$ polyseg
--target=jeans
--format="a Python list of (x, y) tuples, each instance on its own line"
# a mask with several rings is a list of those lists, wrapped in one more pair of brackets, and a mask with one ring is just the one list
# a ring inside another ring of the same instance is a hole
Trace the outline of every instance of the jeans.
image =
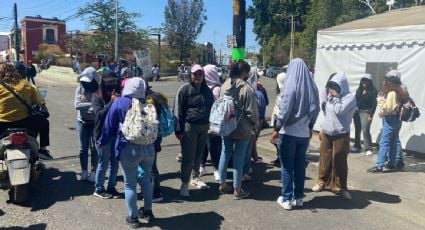
[(97, 167), (98, 159), (98, 154), (95, 147), (95, 142), (93, 134), (94, 126), (94, 124), (85, 124), (81, 121), (77, 121), (77, 130), (79, 135), (80, 147), (80, 151), (79, 155), (80, 159), (80, 163), (82, 170), (83, 171), (87, 171), (88, 165), (88, 153), (89, 147), (91, 150), (91, 171), (95, 171)]
[(118, 161), (115, 156), (114, 151), (114, 147), (115, 137), (113, 137), (103, 146), (97, 147), (98, 155), (99, 160), (96, 172), (95, 183), (95, 191), (100, 192), (104, 191), (104, 184), (106, 171), (108, 168), (109, 172), (107, 190), (115, 189), (116, 183), (116, 179), (118, 171)]
[(394, 166), (395, 164), (397, 152), (397, 141), (401, 125), (401, 121), (397, 115), (388, 115), (382, 117), (383, 126), (381, 133), (381, 138), (379, 144), (379, 149), (376, 162), (376, 168), (382, 168), (385, 162), (387, 153), (388, 153), (388, 165)]
[(192, 169), (195, 177), (199, 177), (199, 170), (201, 161), (204, 151), (207, 139), (207, 133), (209, 126), (208, 124), (199, 125), (186, 123), (185, 126), (185, 133), (181, 141), (182, 154), (181, 171), (181, 179), (182, 183), (187, 183), (189, 182)]
[(219, 165), (220, 180), (220, 184), (224, 184), (227, 174), (227, 166), (231, 156), (233, 155), (233, 182), (234, 188), (241, 188), (241, 182), (243, 171), (244, 164), (245, 160), (245, 157), (249, 142), (249, 139), (235, 139), (228, 137), (223, 137), (222, 146), (222, 150)]
[(138, 145), (127, 143), (123, 148), (120, 153), (120, 160), (121, 162), (124, 180), (124, 185), (125, 199), (128, 210), (128, 216), (135, 218), (138, 216), (137, 201), (137, 194), (136, 190), (137, 182), (137, 170), (139, 163), (145, 172), (142, 181), (142, 189), (144, 193), (144, 210), (152, 210), (152, 185), (150, 181), (150, 173), (152, 165), (154, 160), (155, 152), (153, 146), (151, 145), (146, 146), (142, 145)]
[(356, 111), (353, 118), (354, 122), (355, 130), (355, 142), (354, 146), (358, 148), (361, 148), (360, 139), (361, 131), (363, 135), (364, 150), (372, 150), (371, 146), (372, 140), (370, 133), (371, 120), (370, 122), (368, 119), (370, 114), (366, 111)]
[[(151, 183), (153, 183), (153, 193), (159, 194), (160, 192), (160, 182), (159, 171), (157, 167), (157, 154), (159, 153), (155, 153), (154, 161), (151, 170), (151, 175), (150, 173), (151, 179)], [(143, 180), (145, 172), (144, 171), (141, 163), (140, 162), (138, 168), (137, 181), (142, 188), (143, 186)]]
[(399, 136), (398, 134), (397, 139), (397, 145), (396, 160), (396, 164), (403, 163), (403, 155), (401, 143)]
[(298, 137), (282, 134), (280, 134), (281, 143), (280, 146), (280, 151), (281, 171), (282, 191), (283, 201), (289, 201), (293, 199), (300, 199), (304, 196), (305, 168), (306, 151), (307, 151), (309, 140), (309, 138), (304, 138)]
[(244, 161), (243, 172), (242, 176), (248, 173), (250, 168), (251, 168), (251, 157), (253, 145), (253, 140), (254, 139), (250, 138), (248, 144), (244, 158)]

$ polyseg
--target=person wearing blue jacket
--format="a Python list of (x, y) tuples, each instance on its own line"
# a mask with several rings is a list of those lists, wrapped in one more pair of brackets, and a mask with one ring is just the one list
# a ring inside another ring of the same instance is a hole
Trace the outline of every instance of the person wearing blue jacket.
[(349, 85), (345, 73), (337, 73), (326, 83), (327, 95), (323, 104), (324, 114), (324, 120), (322, 124), (322, 130), (319, 137), (321, 141), (320, 150), (320, 154), (318, 183), (311, 189), (315, 192), (319, 192), (326, 188), (341, 195), (345, 199), (351, 199), (351, 195), (348, 191), (347, 184), (348, 171), (347, 158), (349, 152), (350, 130), (350, 126), (353, 115), (356, 109), (356, 102), (355, 95), (349, 91)]
[[(131, 78), (126, 84), (122, 92), (122, 96), (114, 100), (107, 114), (98, 143), (101, 146), (107, 144), (110, 138), (116, 134), (115, 147), (115, 156), (120, 160), (124, 178), (125, 199), (128, 210), (128, 214), (126, 221), (131, 227), (136, 228), (142, 226), (137, 217), (145, 218), (151, 221), (154, 217), (152, 211), (152, 185), (150, 182), (150, 174), (155, 156), (155, 149), (153, 144), (145, 145), (134, 144), (129, 142), (124, 136), (120, 129), (120, 124), (124, 123), (125, 117), (132, 104), (132, 98), (136, 98), (143, 101), (145, 100), (146, 84), (144, 80), (140, 78)], [(139, 162), (145, 172), (142, 181), (142, 189), (144, 193), (144, 207), (138, 210), (137, 207), (137, 194), (136, 190), (137, 182), (137, 170)]]
[(274, 130), (269, 141), (273, 143), (278, 136), (280, 140), (279, 153), (279, 158), (281, 162), (282, 195), (277, 199), (277, 203), (287, 210), (292, 209), (293, 206), (303, 206), (305, 174), (305, 166), (306, 154), (313, 127), (315, 123), (320, 110), (319, 97), (317, 88), (308, 68), (302, 59), (296, 58), (289, 63), (283, 88), (283, 93), (279, 96), (281, 97), (279, 109), (275, 123)]

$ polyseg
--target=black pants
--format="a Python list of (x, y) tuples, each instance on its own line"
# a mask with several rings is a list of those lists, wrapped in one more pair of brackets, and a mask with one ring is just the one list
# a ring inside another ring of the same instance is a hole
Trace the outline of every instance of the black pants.
[(220, 159), (222, 143), (222, 139), (220, 136), (212, 135), (208, 135), (207, 144), (205, 147), (205, 149), (201, 164), (203, 166), (205, 166), (208, 156), (208, 153), (210, 153), (212, 163), (216, 170), (218, 167)]
[(49, 122), (47, 118), (36, 118), (38, 119), (34, 119), (31, 125), (32, 126), (31, 128), (34, 132), (35, 136), (40, 135), (40, 147), (45, 147), (50, 145), (49, 137), (49, 133), (50, 129), (49, 126)]

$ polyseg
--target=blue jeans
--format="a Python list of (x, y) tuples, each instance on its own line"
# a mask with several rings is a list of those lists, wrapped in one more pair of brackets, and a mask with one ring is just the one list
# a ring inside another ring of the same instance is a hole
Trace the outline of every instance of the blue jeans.
[(397, 115), (389, 115), (387, 116), (383, 116), (382, 121), (383, 121), (383, 125), (381, 133), (381, 138), (379, 144), (379, 151), (377, 156), (376, 165), (377, 168), (382, 168), (385, 162), (387, 153), (388, 153), (388, 164), (394, 167), (397, 153), (397, 141), (401, 125), (401, 121)]
[(403, 163), (403, 155), (401, 143), (399, 136), (398, 134), (397, 139), (397, 147), (396, 160), (396, 164), (401, 163)]
[(121, 162), (124, 180), (124, 185), (125, 199), (128, 210), (128, 216), (135, 218), (138, 216), (137, 201), (137, 194), (136, 190), (137, 182), (137, 170), (139, 163), (144, 171), (145, 172), (143, 177), (142, 184), (142, 189), (144, 193), (144, 210), (152, 210), (152, 185), (150, 181), (150, 173), (153, 162), (154, 161), (155, 153), (153, 145), (138, 145), (127, 143), (123, 148), (120, 153), (120, 160)]
[(90, 147), (91, 153), (91, 171), (95, 171), (97, 167), (98, 159), (98, 154), (96, 150), (94, 136), (93, 137), (94, 124), (85, 124), (81, 121), (77, 121), (77, 130), (79, 135), (80, 147), (79, 155), (80, 159), (80, 166), (81, 164), (82, 171), (87, 171), (88, 165), (88, 151)]
[(244, 161), (243, 172), (242, 176), (248, 173), (250, 168), (251, 168), (251, 157), (253, 145), (253, 140), (254, 139), (250, 138), (248, 144), (244, 158)]
[(283, 134), (280, 134), (281, 143), (279, 148), (280, 150), (281, 171), (282, 189), (282, 195), (284, 201), (289, 201), (293, 199), (299, 199), (303, 198), (304, 194), (305, 170), (305, 165), (306, 153), (308, 146), (309, 142), (309, 138), (305, 138), (292, 136)]
[(109, 172), (107, 190), (114, 189), (116, 185), (116, 179), (118, 171), (118, 161), (115, 156), (114, 151), (114, 143), (116, 137), (112, 137), (104, 146), (97, 147), (98, 155), (99, 160), (96, 172), (95, 185), (95, 191), (100, 192), (104, 191), (104, 184), (106, 171), (108, 168)]
[(246, 152), (249, 143), (249, 139), (235, 139), (228, 137), (223, 137), (222, 146), (222, 150), (219, 164), (220, 180), (220, 184), (224, 184), (227, 174), (227, 166), (231, 156), (233, 155), (233, 182), (234, 188), (241, 188), (241, 182)]

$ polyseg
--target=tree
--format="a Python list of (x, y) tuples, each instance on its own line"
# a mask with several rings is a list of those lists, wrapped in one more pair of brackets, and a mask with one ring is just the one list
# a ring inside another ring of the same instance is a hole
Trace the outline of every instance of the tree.
[(165, 22), (163, 26), (165, 37), (170, 46), (175, 50), (179, 57), (181, 63), (184, 58), (190, 57), (191, 51), (195, 44), (196, 39), (201, 32), (207, 18), (203, 0), (169, 0), (164, 12)]
[[(87, 17), (87, 21), (94, 29), (94, 34), (86, 39), (88, 49), (88, 51), (94, 53), (100, 53), (105, 54), (110, 57), (114, 57), (115, 41), (115, 6), (116, 0), (96, 0), (93, 2), (89, 2), (83, 7), (79, 9), (78, 13), (80, 16)], [(141, 16), (139, 13), (127, 12), (120, 6), (118, 9), (118, 23), (119, 45), (118, 49), (120, 53), (128, 53), (133, 49), (139, 49), (146, 43), (147, 33), (145, 30), (137, 29), (134, 19)]]

